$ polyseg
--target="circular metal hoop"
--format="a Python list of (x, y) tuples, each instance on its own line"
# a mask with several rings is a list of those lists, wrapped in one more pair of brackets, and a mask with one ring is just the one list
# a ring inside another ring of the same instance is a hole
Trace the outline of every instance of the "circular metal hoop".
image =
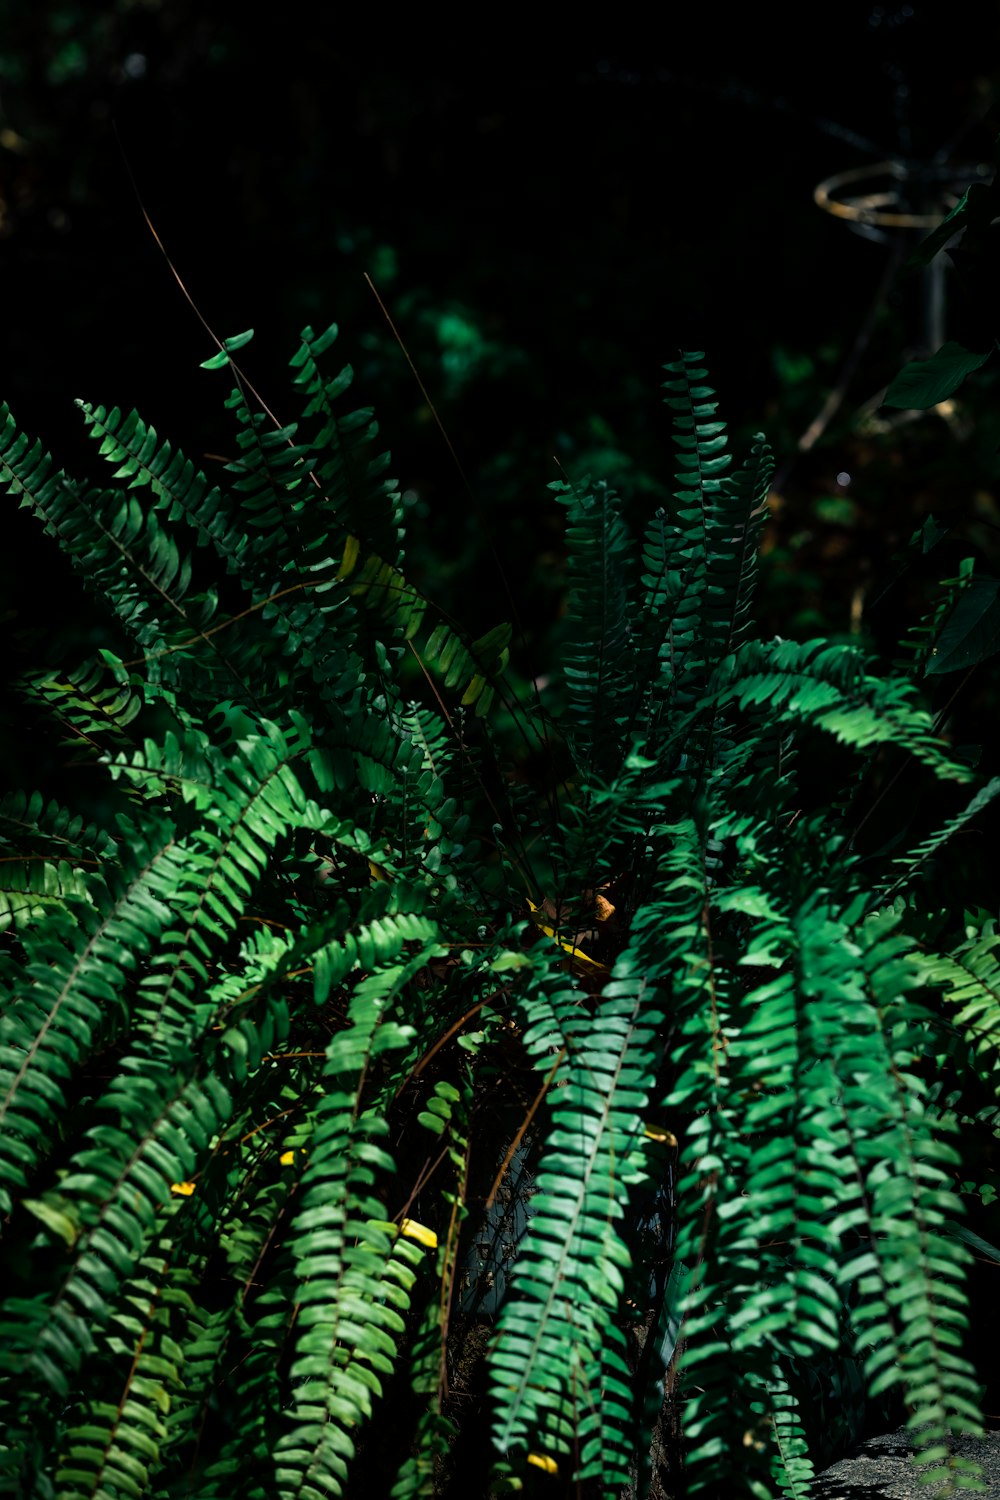
[[(971, 179), (982, 180), (991, 176), (994, 168), (986, 164), (964, 165), (951, 163), (907, 165), (897, 160), (889, 160), (833, 174), (814, 188), (814, 201), (824, 211), (857, 225), (876, 227), (927, 230), (936, 228), (958, 200), (961, 190)], [(942, 205), (940, 211), (915, 211), (906, 206), (903, 189), (906, 183), (924, 200), (933, 199)], [(862, 187), (870, 183), (869, 190), (848, 196), (845, 190)]]

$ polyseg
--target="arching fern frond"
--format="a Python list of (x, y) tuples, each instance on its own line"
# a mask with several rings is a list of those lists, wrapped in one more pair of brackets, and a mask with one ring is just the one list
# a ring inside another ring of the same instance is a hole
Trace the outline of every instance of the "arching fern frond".
[(198, 651), (202, 673), (206, 669), (240, 693), (246, 692), (246, 678), (237, 660), (227, 651), (228, 641), (209, 627), (218, 605), (214, 588), (193, 592), (192, 560), (132, 490), (99, 490), (78, 486), (55, 468), (37, 444), (30, 448), (19, 434), (7, 409), (3, 408), (4, 429), (0, 444), (0, 478), (40, 520), (85, 578), (88, 587), (102, 595), (128, 633), (168, 683), (176, 683), (187, 653)]
[(734, 702), (742, 709), (766, 708), (770, 715), (823, 729), (842, 743), (863, 750), (877, 744), (893, 743), (910, 752), (940, 775), (960, 782), (971, 779), (972, 772), (949, 757), (936, 733), (929, 713), (921, 706), (910, 684), (902, 680), (880, 679), (868, 672), (863, 654), (849, 646), (830, 646), (821, 640), (803, 644), (783, 640), (770, 644), (749, 642), (718, 666), (703, 704), (721, 706)]
[(159, 1257), (145, 1257), (136, 1276), (128, 1283), (127, 1310), (115, 1317), (108, 1342), (112, 1358), (108, 1359), (104, 1375), (108, 1390), (118, 1399), (90, 1401), (70, 1417), (64, 1448), (56, 1467), (56, 1481), (62, 1492), (81, 1497), (97, 1497), (106, 1493), (132, 1493), (153, 1487), (168, 1436), (167, 1413), (182, 1384), (181, 1351), (170, 1335), (170, 1307), (164, 1303), (170, 1288), (170, 1263)]
[[(864, 1038), (858, 1030), (848, 1071), (848, 1048), (838, 1066), (843, 1082), (843, 1129), (849, 1133), (855, 1205), (842, 1193), (836, 1224), (840, 1231), (859, 1232), (863, 1243), (844, 1260), (839, 1279), (856, 1290), (852, 1319), (871, 1394), (901, 1386), (909, 1406), (917, 1460), (926, 1480), (948, 1489), (963, 1464), (949, 1456), (948, 1441), (954, 1433), (982, 1431), (974, 1372), (958, 1350), (968, 1322), (963, 1278), (969, 1252), (946, 1232), (945, 1225), (961, 1208), (951, 1189), (951, 1170), (958, 1160), (946, 1119), (927, 1117), (925, 1083), (911, 1071), (914, 1048), (922, 1042), (922, 1009), (907, 993), (917, 980), (908, 961), (909, 943), (897, 934), (895, 913), (882, 913), (853, 930), (861, 947), (867, 1004), (859, 1009), (855, 1022), (868, 1020)], [(875, 1069), (871, 1045), (871, 1023), (876, 1024), (890, 1067)]]
[(1000, 793), (1000, 778), (995, 777), (976, 792), (963, 809), (911, 852), (892, 861), (891, 871), (892, 883), (882, 887), (872, 899), (887, 905), (898, 892), (910, 884), (928, 862), (933, 859), (960, 830), (987, 807)]
[(630, 620), (630, 549), (617, 495), (603, 480), (592, 485), (589, 478), (572, 485), (560, 483), (551, 486), (568, 510), (566, 539), (569, 556), (569, 595), (567, 603), (567, 643), (562, 668), (568, 690), (567, 721), (572, 727), (574, 753), (578, 766), (589, 773), (603, 774), (620, 763), (628, 702), (631, 695), (630, 670), (632, 628)]
[(703, 604), (705, 627), (702, 642), (706, 658), (712, 666), (735, 650), (749, 635), (753, 623), (752, 613), (761, 525), (766, 509), (775, 464), (764, 435), (757, 433), (750, 453), (712, 495), (713, 503), (706, 516), (707, 592)]
[[(128, 479), (130, 491), (147, 487), (154, 507), (163, 511), (168, 522), (182, 521), (195, 530), (199, 543), (211, 545), (228, 572), (246, 585), (253, 601), (252, 607), (279, 628), (282, 650), (296, 650), (304, 667), (314, 660), (326, 662), (334, 654), (326, 616), (335, 616), (343, 638), (347, 600), (342, 593), (330, 597), (330, 588), (314, 584), (310, 575), (320, 569), (333, 578), (338, 566), (330, 557), (323, 524), (330, 511), (315, 490), (297, 502), (297, 545), (292, 548), (276, 546), (273, 530), (248, 531), (244, 521), (245, 496), (237, 503), (234, 495), (209, 482), (202, 472), (134, 412), (124, 418), (117, 408), (110, 410), (79, 403), (92, 435), (99, 440), (101, 453), (115, 468), (115, 478)], [(280, 483), (277, 474), (273, 481), (280, 488), (264, 500), (279, 519), (283, 516)], [(258, 633), (252, 642), (257, 652), (275, 646)], [(315, 557), (315, 533), (325, 540), (320, 558)], [(301, 477), (293, 461), (287, 479), (294, 484)], [(233, 632), (230, 626), (226, 644), (230, 645)], [(305, 517), (310, 525), (305, 535)]]
[(946, 953), (911, 953), (910, 960), (920, 971), (926, 983), (940, 990), (944, 999), (957, 1009), (953, 1023), (960, 1035), (966, 1039), (977, 1073), (996, 1094), (1000, 1089), (1000, 938), (995, 918), (987, 918), (974, 922), (967, 917), (963, 939)]
[[(473, 706), (478, 717), (487, 714), (492, 703), (497, 682), (507, 666), (512, 629), (507, 622), (495, 627), (476, 640), (470, 641), (443, 619), (439, 620), (422, 646), (421, 657), (442, 676), (446, 689), (461, 689), (460, 703), (464, 706)], [(408, 642), (415, 639), (420, 631), (429, 602), (399, 571), (376, 554), (361, 555), (355, 546), (349, 545), (338, 578), (349, 579), (348, 587), (352, 596), (360, 599), (392, 631)]]
[(321, 1490), (342, 1495), (355, 1444), (352, 1431), (372, 1414), (372, 1398), (381, 1395), (381, 1378), (392, 1370), (421, 1251), (395, 1225), (385, 1222), (381, 1203), (372, 1191), (376, 1172), (392, 1171), (392, 1159), (379, 1143), (389, 1131), (376, 1106), (360, 1107), (357, 1081), (371, 1063), (409, 1040), (403, 1029), (382, 1017), (393, 996), (438, 949), (432, 940), (414, 959), (375, 972), (354, 988), (347, 1026), (332, 1042), (325, 1071), (326, 1089), (302, 1182), (302, 1206), (295, 1219), (298, 1292), (295, 1353), (292, 1364), (293, 1402), (285, 1418), (293, 1427), (278, 1440), (275, 1453), (278, 1494), (297, 1500)]
[(163, 932), (169, 911), (157, 895), (156, 880), (159, 862), (171, 859), (175, 830), (167, 823), (149, 823), (142, 842), (134, 831), (124, 871), (112, 884), (112, 895), (90, 882), (88, 902), (63, 903), (47, 912), (44, 921), (23, 935), (28, 983), (6, 1009), (0, 1023), (0, 1202), (10, 1209), (10, 1190), (25, 1189), (37, 1162), (51, 1146), (59, 1122), (66, 1110), (65, 1084), (100, 1041), (114, 1035), (124, 1021), (124, 975), (133, 969)]
[(386, 475), (390, 455), (373, 451), (378, 429), (370, 409), (363, 409), (341, 417), (334, 406), (353, 381), (353, 371), (348, 364), (333, 379), (323, 376), (319, 363), (338, 337), (335, 323), (317, 336), (310, 326), (303, 330), (300, 349), (290, 362), (296, 371), (294, 385), (307, 399), (303, 419), (320, 418), (322, 423), (313, 441), (321, 456), (315, 475), (339, 525), (346, 533), (363, 539), (366, 548), (387, 559), (392, 567), (399, 568), (402, 562), (402, 506), (396, 483)]
[(147, 698), (142, 686), (113, 653), (104, 649), (98, 659), (64, 673), (30, 674), (19, 684), (28, 698), (44, 706), (65, 729), (65, 741), (79, 753), (88, 750), (95, 754), (106, 754), (120, 750), (130, 743), (126, 731), (142, 710)]
[(626, 1209), (628, 1187), (643, 1176), (643, 1114), (659, 1012), (649, 1002), (645, 980), (626, 961), (615, 971), (594, 1011), (548, 955), (538, 954), (534, 983), (524, 1001), (525, 1043), (550, 1086), (552, 1127), (538, 1165), (532, 1217), (500, 1325), (492, 1362), (499, 1448), (524, 1451), (529, 1447), (557, 1459), (572, 1454), (579, 1442), (579, 1478), (597, 1479), (604, 1494), (628, 1479), (630, 1396), (623, 1338), (613, 1319), (630, 1259), (617, 1227)]
[(14, 792), (0, 802), (0, 930), (36, 925), (51, 906), (65, 906), (74, 899), (91, 900), (91, 883), (107, 863), (117, 864), (118, 848), (108, 833), (80, 817), (35, 793)]

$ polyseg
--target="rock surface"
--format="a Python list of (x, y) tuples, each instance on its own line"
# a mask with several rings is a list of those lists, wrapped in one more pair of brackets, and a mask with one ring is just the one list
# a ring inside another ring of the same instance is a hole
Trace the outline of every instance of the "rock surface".
[[(812, 1491), (814, 1500), (934, 1500), (935, 1488), (922, 1483), (910, 1460), (911, 1444), (905, 1426), (892, 1433), (867, 1440), (858, 1447), (853, 1456), (838, 1462), (818, 1476)], [(953, 1450), (963, 1458), (976, 1459), (981, 1464), (986, 1488), (982, 1493), (1000, 1500), (1000, 1432), (990, 1432), (982, 1439), (968, 1437), (954, 1439)]]

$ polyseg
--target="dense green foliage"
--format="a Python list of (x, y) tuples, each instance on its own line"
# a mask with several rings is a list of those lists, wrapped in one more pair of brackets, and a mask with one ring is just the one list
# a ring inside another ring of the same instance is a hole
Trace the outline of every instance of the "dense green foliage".
[[(689, 1492), (807, 1495), (817, 1416), (842, 1422), (859, 1368), (871, 1396), (898, 1390), (917, 1434), (920, 1460), (943, 1493), (975, 1481), (948, 1452), (950, 1434), (978, 1430), (978, 1384), (961, 1348), (966, 1317), (956, 1129), (976, 1107), (993, 1130), (1000, 938), (986, 917), (942, 914), (929, 879), (954, 835), (996, 792), (949, 752), (908, 676), (882, 677), (854, 645), (759, 639), (753, 626), (756, 555), (772, 469), (764, 439), (735, 467), (699, 355), (669, 365), (666, 389), (678, 456), (673, 508), (650, 516), (637, 549), (605, 481), (561, 484), (571, 577), (564, 660), (520, 702), (508, 674), (509, 626), (471, 640), (406, 578), (400, 503), (370, 412), (343, 408), (351, 373), (323, 374), (335, 330), (305, 333), (292, 363), (300, 417), (284, 426), (247, 389), (234, 359), (244, 334), (206, 364), (235, 374), (236, 451), (214, 484), (136, 415), (81, 406), (111, 476), (101, 485), (71, 480), (3, 414), (2, 474), (116, 617), (122, 648), (23, 682), (29, 702), (103, 779), (116, 817), (99, 827), (27, 788), (3, 801), (0, 1188), (6, 1225), (0, 1474), (24, 1496), (303, 1497), (389, 1490), (395, 1499), (575, 1481), (598, 1496), (657, 1483), (650, 1451), (681, 1343)], [(858, 794), (903, 758), (970, 790), (947, 825), (912, 848), (862, 858), (851, 843)], [(488, 1357), (494, 1452), (463, 1453), (463, 1407), (453, 1391), (481, 1318), (497, 1315)], [(837, 783), (821, 801), (802, 789), (800, 769), (829, 740)], [(422, 665), (432, 692), (417, 702), (401, 686), (410, 656)], [(934, 650), (931, 625), (911, 651), (916, 675)], [(530, 753), (507, 762), (511, 723)]]

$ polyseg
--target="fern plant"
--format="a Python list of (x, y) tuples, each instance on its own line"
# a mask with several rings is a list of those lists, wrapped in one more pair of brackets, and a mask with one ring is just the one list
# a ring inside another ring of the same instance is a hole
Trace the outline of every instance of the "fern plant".
[[(137, 415), (80, 404), (107, 469), (103, 480), (72, 480), (3, 413), (0, 465), (13, 500), (30, 509), (114, 618), (118, 650), (25, 677), (22, 693), (104, 781), (108, 820), (91, 825), (35, 788), (14, 789), (0, 807), (4, 1006), (0, 1029), (0, 1197), (5, 1227), (0, 1475), (23, 1496), (306, 1497), (386, 1492), (396, 1500), (550, 1485), (606, 1497), (649, 1490), (653, 1429), (680, 1388), (689, 1493), (807, 1496), (812, 1473), (809, 1387), (818, 1372), (861, 1366), (871, 1395), (897, 1390), (908, 1411), (920, 1465), (941, 1494), (977, 1486), (949, 1438), (979, 1429), (977, 1378), (962, 1352), (968, 1251), (959, 1230), (957, 1125), (969, 1076), (992, 1092), (997, 1075), (997, 940), (989, 922), (929, 943), (919, 888), (952, 834), (1000, 790), (991, 782), (908, 858), (862, 859), (851, 846), (851, 789), (895, 756), (960, 785), (974, 778), (941, 740), (912, 680), (881, 676), (855, 646), (759, 640), (753, 627), (756, 556), (772, 468), (764, 438), (735, 466), (699, 354), (667, 366), (666, 396), (678, 452), (674, 507), (650, 517), (637, 549), (606, 483), (562, 483), (570, 582), (566, 654), (552, 695), (520, 703), (507, 677), (509, 625), (471, 639), (406, 578), (401, 506), (370, 411), (344, 409), (352, 372), (325, 373), (337, 329), (305, 332), (292, 364), (297, 420), (283, 424), (249, 390), (234, 357), (250, 335), (229, 339), (205, 366), (231, 373), (235, 453), (214, 482)], [(487, 1342), (494, 1453), (468, 1459), (459, 1389)], [(505, 776), (495, 709), (518, 716), (526, 740), (572, 767), (569, 775)], [(823, 736), (840, 748), (844, 793), (810, 807), (798, 771)], [(414, 655), (433, 687), (426, 703), (407, 698), (403, 665)]]

